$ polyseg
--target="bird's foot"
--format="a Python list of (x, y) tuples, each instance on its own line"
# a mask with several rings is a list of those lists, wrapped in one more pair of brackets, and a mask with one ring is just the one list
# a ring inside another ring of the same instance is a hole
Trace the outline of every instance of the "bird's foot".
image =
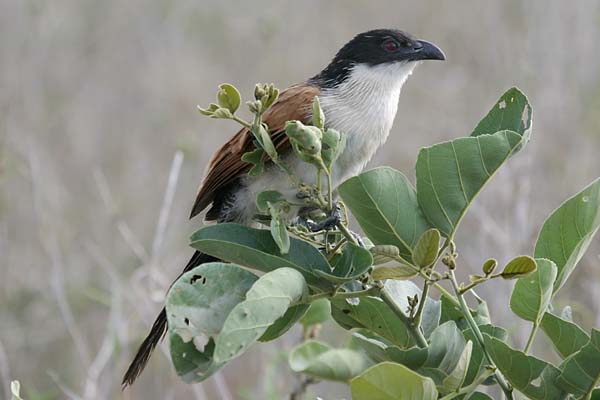
[(342, 211), (340, 207), (336, 204), (330, 214), (326, 218), (321, 221), (316, 223), (311, 221), (307, 221), (307, 225), (312, 232), (318, 232), (324, 230), (330, 230), (334, 228), (341, 222), (342, 218)]

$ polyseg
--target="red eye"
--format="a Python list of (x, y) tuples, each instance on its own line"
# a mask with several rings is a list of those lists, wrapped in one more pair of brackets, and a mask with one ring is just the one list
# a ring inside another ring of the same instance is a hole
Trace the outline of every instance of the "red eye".
[(396, 41), (392, 40), (389, 40), (383, 43), (383, 47), (389, 52), (393, 52), (396, 51), (399, 47), (398, 43)]

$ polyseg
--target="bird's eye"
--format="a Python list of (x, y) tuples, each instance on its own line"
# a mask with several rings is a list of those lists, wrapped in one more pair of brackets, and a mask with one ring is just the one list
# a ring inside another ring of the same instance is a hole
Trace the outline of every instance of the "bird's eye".
[(388, 40), (383, 43), (383, 45), (384, 49), (389, 52), (394, 52), (399, 49), (399, 45), (396, 41), (392, 40)]

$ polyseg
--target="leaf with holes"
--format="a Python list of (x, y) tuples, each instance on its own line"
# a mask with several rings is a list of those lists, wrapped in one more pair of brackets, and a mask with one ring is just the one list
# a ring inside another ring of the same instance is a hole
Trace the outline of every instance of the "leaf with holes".
[(480, 122), (471, 134), (471, 136), (478, 136), (488, 134), (492, 134), (504, 130), (509, 130), (517, 133), (524, 137), (524, 142), (528, 142), (531, 129), (532, 119), (532, 109), (526, 96), (517, 88), (514, 87), (503, 94), (498, 101)]
[(303, 277), (297, 270), (285, 267), (277, 269), (262, 276), (258, 279), (246, 294), (246, 299), (235, 306), (229, 314), (217, 339), (214, 355), (215, 362), (224, 363), (238, 356), (263, 335), (267, 328), (285, 314), (290, 306), (297, 302), (301, 301), (307, 296), (308, 288)]
[(600, 330), (592, 329), (591, 335), (590, 339), (586, 345), (563, 361), (559, 368), (561, 371), (558, 381), (558, 385), (566, 391), (578, 397), (582, 396), (593, 389), (600, 381)]
[(368, 369), (360, 375), (352, 380), (350, 385), (353, 400), (434, 400), (438, 398), (438, 393), (435, 384), (431, 378), (424, 377), (402, 365), (388, 362), (384, 362), (376, 365)]
[(365, 172), (342, 183), (338, 188), (338, 193), (356, 218), (361, 227), (370, 240), (376, 245), (392, 245), (398, 247), (400, 254), (404, 259), (412, 260), (412, 250), (418, 239), (429, 227), (419, 208), (414, 189), (406, 177), (400, 172), (388, 167), (382, 167)]
[(600, 227), (600, 179), (597, 179), (583, 190), (563, 203), (558, 209), (553, 212), (545, 222), (538, 237), (535, 248), (535, 257), (549, 259), (556, 263), (558, 270), (558, 275), (554, 285), (554, 294), (560, 289), (573, 271), (589, 245), (593, 237)]
[(522, 137), (517, 133), (505, 130), (494, 134), (471, 137), (461, 138), (422, 149), (419, 153), (416, 165), (416, 172), (417, 200), (427, 220), (443, 234), (447, 237), (452, 237), (468, 208), (478, 194), (504, 162), (513, 154), (515, 150), (522, 142)]
[(531, 399), (536, 400), (553, 400), (564, 399), (566, 395), (555, 383), (560, 373), (558, 369), (546, 362), (511, 348), (501, 340), (492, 337), (484, 333), (484, 343), (490, 355), (497, 367), (511, 384), (517, 389)]
[(324, 343), (314, 340), (310, 340), (302, 343), (291, 350), (288, 358), (289, 364), (292, 370), (323, 379), (346, 382), (363, 372), (367, 368), (372, 364), (364, 355), (354, 350), (348, 349), (334, 349)]
[(536, 259), (537, 270), (529, 275), (518, 279), (513, 289), (510, 300), (510, 308), (516, 315), (525, 320), (533, 322), (536, 326), (539, 325), (550, 304), (552, 297), (552, 288), (557, 275), (557, 270), (556, 266), (552, 261), (545, 259)]
[(166, 307), (169, 329), (179, 334), (184, 341), (188, 342), (194, 337), (204, 335), (210, 336), (217, 335), (221, 330), (226, 318), (232, 309), (245, 298), (246, 293), (256, 281), (258, 277), (252, 273), (236, 265), (221, 263), (206, 263), (194, 268), (181, 276), (171, 287), (166, 298)]
[(504, 279), (512, 279), (521, 277), (529, 274), (533, 272), (537, 269), (537, 265), (536, 261), (532, 258), (528, 256), (518, 256), (508, 262), (504, 269), (499, 275)]
[(566, 358), (580, 349), (587, 343), (588, 343), (590, 338), (584, 330), (576, 324), (572, 322), (559, 317), (548, 312), (546, 312), (543, 317), (541, 323), (541, 328), (552, 342), (555, 348), (562, 358)]
[(244, 300), (246, 293), (258, 278), (250, 272), (236, 265), (220, 263), (208, 263), (201, 265), (182, 275), (172, 286), (167, 295), (166, 302), (166, 309), (168, 321), (171, 357), (177, 373), (185, 382), (198, 382), (208, 377), (219, 368), (221, 364), (213, 362), (214, 343), (212, 338), (208, 342), (205, 346), (201, 344), (208, 337), (215, 337), (221, 330), (228, 315), (237, 304)]
[(329, 263), (318, 249), (307, 242), (290, 237), (290, 245), (288, 254), (281, 254), (277, 245), (268, 230), (250, 228), (237, 224), (223, 223), (204, 227), (196, 232), (191, 237), (191, 246), (205, 253), (216, 257), (222, 260), (235, 263), (265, 272), (269, 272), (281, 267), (287, 267), (300, 271), (309, 285), (324, 290), (332, 290), (333, 286), (330, 282), (323, 280), (314, 274), (315, 270), (326, 272), (330, 271)]

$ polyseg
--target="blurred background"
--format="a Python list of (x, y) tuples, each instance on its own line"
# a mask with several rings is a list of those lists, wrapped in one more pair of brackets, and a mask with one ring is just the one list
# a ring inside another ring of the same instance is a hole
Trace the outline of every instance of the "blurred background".
[[(288, 370), (285, 352), (299, 340), (300, 330), (293, 330), (274, 343), (257, 346), (202, 385), (185, 385), (176, 377), (164, 348), (156, 353), (136, 385), (121, 393), (120, 377), (162, 305), (165, 290), (189, 258), (188, 236), (203, 223), (187, 219), (209, 155), (237, 129), (233, 124), (199, 116), (195, 105), (209, 103), (221, 81), (234, 83), (248, 99), (256, 82), (274, 82), (280, 89), (310, 77), (326, 65), (337, 49), (358, 32), (376, 27), (398, 27), (440, 45), (449, 60), (421, 65), (402, 90), (395, 129), (370, 166), (386, 164), (401, 170), (414, 179), (413, 165), (420, 147), (467, 134), (507, 88), (518, 85), (529, 97), (534, 109), (533, 136), (528, 148), (508, 163), (477, 200), (458, 237), (462, 274), (477, 271), (489, 255), (503, 262), (520, 253), (530, 254), (538, 231), (546, 216), (558, 205), (600, 175), (600, 1), (527, 1), (370, 1), (344, 0), (288, 2), (255, 0), (251, 2), (226, 1), (0, 0), (0, 397), (7, 395), (9, 379), (20, 379), (26, 399), (279, 399), (288, 396), (297, 379)], [(587, 328), (600, 326), (600, 242), (597, 238), (567, 285), (559, 294), (556, 306), (572, 305), (575, 319)], [(488, 298), (494, 321), (506, 325), (519, 345), (530, 328), (516, 319), (507, 307), (512, 281), (484, 285), (479, 294)], [(348, 398), (344, 385), (317, 384), (308, 391), (325, 399)], [(332, 324), (325, 324), (321, 337), (340, 347), (347, 334)], [(554, 357), (540, 333), (533, 349), (548, 359)]]

